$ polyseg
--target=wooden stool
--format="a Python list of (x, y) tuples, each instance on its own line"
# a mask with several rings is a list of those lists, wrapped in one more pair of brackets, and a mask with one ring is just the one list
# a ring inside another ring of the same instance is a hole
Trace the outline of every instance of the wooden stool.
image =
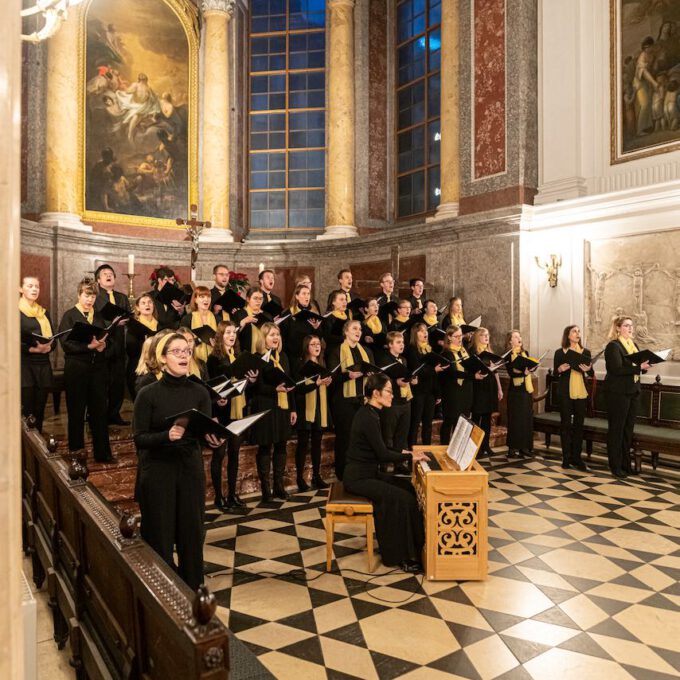
[(368, 571), (373, 573), (373, 555), (374, 545), (373, 541), (374, 527), (373, 506), (371, 501), (365, 498), (352, 495), (346, 492), (341, 481), (335, 481), (331, 485), (326, 506), (326, 534), (327, 562), (326, 569), (330, 572), (333, 552), (334, 528), (336, 523), (355, 523), (365, 524), (368, 554)]

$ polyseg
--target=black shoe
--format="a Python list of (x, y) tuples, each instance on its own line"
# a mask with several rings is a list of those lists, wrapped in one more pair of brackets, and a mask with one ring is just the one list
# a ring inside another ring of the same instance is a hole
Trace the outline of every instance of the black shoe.
[(108, 456), (100, 458), (94, 457), (94, 461), (98, 463), (110, 464), (115, 462), (115, 461), (114, 457), (110, 454)]
[(246, 507), (246, 503), (236, 494), (229, 494), (227, 500), (227, 504), (232, 508), (242, 508)]
[(572, 467), (571, 463), (567, 461), (562, 461), (561, 466), (564, 469), (571, 469)]
[(109, 424), (112, 425), (125, 426), (130, 425), (130, 421), (125, 420), (119, 415), (117, 416), (109, 419)]
[(628, 475), (623, 471), (615, 471), (614, 473), (613, 471), (613, 476), (619, 479), (626, 479)]
[(330, 484), (326, 482), (320, 477), (313, 477), (311, 483), (313, 488), (319, 490), (328, 489), (330, 486)]
[(534, 455), (533, 449), (520, 449), (520, 453), (522, 456), (526, 456), (530, 457)]
[(310, 488), (308, 484), (301, 478), (300, 477), (297, 481), (298, 492), (301, 493), (308, 491), (309, 491)]
[(516, 449), (509, 449), (507, 455), (508, 458), (516, 457), (520, 458), (520, 452)]
[(576, 469), (581, 471), (586, 472), (589, 470), (584, 462), (579, 462), (577, 463), (573, 463), (573, 465)]
[(413, 560), (408, 560), (400, 563), (400, 569), (407, 573), (414, 574), (418, 574), (423, 572), (423, 568), (421, 563), (417, 561)]
[(289, 497), (284, 487), (275, 487), (274, 489), (273, 496), (276, 498), (286, 501)]
[(225, 500), (222, 496), (215, 496), (214, 506), (222, 512), (228, 511), (230, 508), (229, 504)]
[(266, 503), (271, 501), (272, 500), (272, 496), (268, 488), (266, 489), (262, 489), (261, 500), (261, 502)]

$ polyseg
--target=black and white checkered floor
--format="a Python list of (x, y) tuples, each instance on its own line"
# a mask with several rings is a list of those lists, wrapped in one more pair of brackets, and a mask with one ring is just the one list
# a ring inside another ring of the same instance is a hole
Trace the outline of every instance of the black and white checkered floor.
[(207, 582), (218, 598), (220, 617), (279, 680), (403, 678), (433, 680), (440, 678), (568, 680), (680, 678), (680, 491), (677, 479), (647, 474), (616, 483), (602, 466), (593, 465), (589, 473), (561, 470), (556, 451), (539, 451), (534, 459), (508, 461), (502, 452), (482, 462), (490, 470), (489, 577), (485, 582), (429, 582), (379, 566), (368, 575), (363, 528), (342, 524), (336, 533), (334, 571), (325, 574), (324, 492), (309, 492), (261, 507), (253, 502), (241, 516), (208, 511), (205, 553)]

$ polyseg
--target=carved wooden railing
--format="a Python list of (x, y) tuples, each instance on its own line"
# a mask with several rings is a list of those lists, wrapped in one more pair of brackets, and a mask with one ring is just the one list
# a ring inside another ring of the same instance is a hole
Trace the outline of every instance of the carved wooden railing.
[(24, 423), (22, 435), (23, 481), (23, 533), (25, 550), (32, 557), (33, 577), (36, 587), (41, 587), (47, 577), (49, 601), (53, 616), (54, 638), (60, 649), (70, 638), (71, 662), (79, 679), (131, 678), (168, 680), (172, 678), (214, 680), (228, 678), (229, 632), (214, 615), (215, 599), (205, 589), (194, 594), (144, 541), (136, 536), (136, 522), (128, 515), (121, 517), (115, 513), (93, 486), (86, 481), (87, 469), (82, 461), (74, 460), (68, 465), (56, 452), (56, 442), (46, 443), (39, 433)]

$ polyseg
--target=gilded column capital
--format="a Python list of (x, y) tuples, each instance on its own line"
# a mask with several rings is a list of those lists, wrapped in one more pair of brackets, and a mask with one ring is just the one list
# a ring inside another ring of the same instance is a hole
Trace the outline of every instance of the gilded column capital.
[(235, 0), (201, 0), (201, 10), (204, 15), (207, 15), (212, 13), (225, 14), (230, 17), (233, 15), (235, 4)]
[(350, 9), (353, 9), (355, 5), (355, 0), (328, 0), (328, 7), (332, 10), (338, 8), (342, 8), (346, 7)]

